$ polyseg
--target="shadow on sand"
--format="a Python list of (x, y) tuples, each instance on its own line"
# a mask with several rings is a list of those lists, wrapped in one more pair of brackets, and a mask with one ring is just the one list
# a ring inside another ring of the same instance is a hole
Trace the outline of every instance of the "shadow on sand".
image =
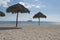
[(0, 30), (6, 30), (17, 29), (23, 29), (20, 27), (0, 27)]

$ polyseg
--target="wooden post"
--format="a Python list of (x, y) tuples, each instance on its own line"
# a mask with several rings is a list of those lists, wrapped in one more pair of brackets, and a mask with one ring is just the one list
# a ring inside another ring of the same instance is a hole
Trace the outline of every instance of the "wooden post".
[(18, 14), (17, 12), (16, 21), (16, 27), (18, 27)]
[(38, 18), (39, 20), (39, 26), (40, 24), (40, 18)]

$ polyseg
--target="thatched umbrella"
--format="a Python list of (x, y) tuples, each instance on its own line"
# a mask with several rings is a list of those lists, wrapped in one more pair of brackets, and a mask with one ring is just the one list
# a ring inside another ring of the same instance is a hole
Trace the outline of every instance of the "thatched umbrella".
[(40, 18), (46, 18), (46, 17), (43, 13), (39, 12), (32, 17), (34, 18), (38, 18), (39, 20), (39, 26), (40, 24)]
[(6, 15), (1, 11), (0, 12), (0, 16), (3, 17)]
[(15, 4), (7, 8), (6, 12), (12, 12), (12, 14), (17, 13), (16, 20), (16, 28), (18, 25), (18, 15), (19, 11), (21, 13), (30, 13), (30, 11), (22, 5), (18, 3), (16, 4)]

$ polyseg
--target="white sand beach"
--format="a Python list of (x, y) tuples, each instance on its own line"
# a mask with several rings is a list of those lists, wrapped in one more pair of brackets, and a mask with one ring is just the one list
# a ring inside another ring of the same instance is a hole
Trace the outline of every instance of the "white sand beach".
[[(21, 29), (0, 29), (0, 40), (60, 40), (60, 26), (56, 25), (57, 26), (19, 26), (23, 28)], [(1, 27), (1, 26), (0, 25), (0, 27)]]

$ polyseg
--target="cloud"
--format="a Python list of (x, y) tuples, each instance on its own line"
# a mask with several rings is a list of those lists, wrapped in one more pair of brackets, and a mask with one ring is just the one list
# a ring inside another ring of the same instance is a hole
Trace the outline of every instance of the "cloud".
[(40, 5), (42, 4), (38, 5), (37, 4), (36, 8), (43, 8), (47, 6), (45, 5)]
[(26, 2), (25, 3), (23, 2), (18, 2), (23, 5), (27, 8), (31, 8), (31, 4), (30, 4)]
[(9, 0), (0, 0), (0, 6), (7, 7), (7, 3), (11, 1)]
[(46, 5), (40, 4), (33, 4), (26, 2), (18, 2), (23, 5), (27, 8), (41, 8), (46, 7)]

